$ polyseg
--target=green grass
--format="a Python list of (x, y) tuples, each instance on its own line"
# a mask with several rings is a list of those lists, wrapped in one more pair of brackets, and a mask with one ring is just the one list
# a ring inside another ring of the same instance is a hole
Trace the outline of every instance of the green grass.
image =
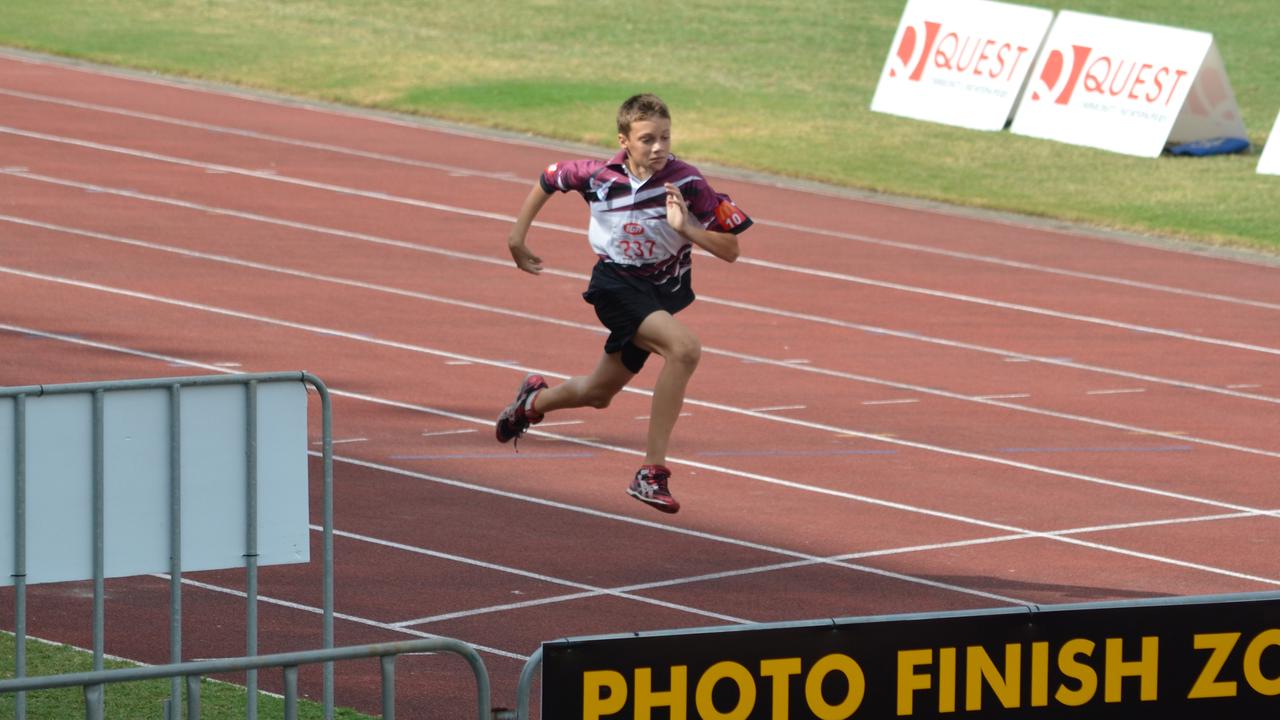
[[(166, 680), (111, 684), (105, 688), (105, 716), (109, 718), (161, 718), (164, 701), (169, 697), (170, 683)], [(92, 670), (92, 654), (68, 646), (51, 644), (29, 639), (27, 643), (27, 677)], [(76, 688), (34, 691), (27, 694), (27, 720), (65, 720), (84, 717), (83, 690)], [(204, 720), (226, 720), (244, 718), (247, 694), (243, 687), (204, 680), (200, 692), (201, 715)], [(16, 644), (12, 633), (0, 633), (0, 678), (12, 678), (15, 673)], [(259, 717), (266, 719), (284, 717), (284, 703), (282, 698), (259, 694)], [(315, 720), (323, 717), (322, 705), (307, 701), (299, 701), (299, 718)], [(15, 717), (15, 695), (0, 695), (0, 720), (9, 720)], [(368, 716), (343, 708), (335, 708), (335, 717), (341, 720), (372, 720)], [(107, 670), (132, 667), (133, 664), (116, 660), (105, 660)]]
[(622, 97), (646, 89), (663, 95), (673, 107), (677, 150), (690, 159), (898, 194), (1224, 244), (1280, 249), (1280, 178), (1255, 174), (1258, 154), (1280, 107), (1280, 84), (1274, 83), (1274, 33), (1266, 21), (1271, 0), (1223, 0), (1209, 4), (1160, 0), (1072, 0), (1071, 9), (1213, 32), (1224, 58), (1255, 147), (1249, 154), (1208, 158), (1141, 159), (1011, 135), (968, 131), (869, 112), (869, 103), (903, 6), (903, 0), (788, 0), (652, 0), (646, 3), (589, 3), (578, 0), (503, 0), (481, 3), (423, 0), (7, 0), (0, 16), (0, 44), (104, 62), (606, 146), (613, 145), (611, 119)]

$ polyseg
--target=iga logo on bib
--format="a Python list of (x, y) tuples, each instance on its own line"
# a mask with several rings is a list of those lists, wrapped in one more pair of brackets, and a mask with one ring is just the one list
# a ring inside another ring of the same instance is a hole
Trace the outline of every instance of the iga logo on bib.
[(639, 236), (645, 234), (644, 228), (641, 224), (633, 222), (625, 223), (622, 228), (625, 233), (632, 236)]

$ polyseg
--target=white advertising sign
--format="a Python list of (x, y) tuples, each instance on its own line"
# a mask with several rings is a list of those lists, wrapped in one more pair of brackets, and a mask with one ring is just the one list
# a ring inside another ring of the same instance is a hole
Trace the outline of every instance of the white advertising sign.
[(1050, 30), (1011, 128), (1014, 133), (1093, 147), (1138, 156), (1157, 157), (1167, 144), (1230, 137), (1246, 138), (1246, 131), (1221, 58), (1209, 33), (1072, 12), (1061, 11)]
[[(95, 575), (93, 395), (82, 393), (29, 397), (26, 402), (25, 445), (26, 581), (30, 584), (93, 579)], [(103, 529), (104, 577), (118, 577), (170, 571), (170, 394), (168, 388), (106, 392), (103, 403)], [(243, 567), (247, 526), (247, 415), (244, 388), (236, 384), (182, 389), (180, 424), (181, 569), (188, 571)], [(306, 563), (309, 559), (309, 529), (306, 389), (301, 383), (270, 383), (259, 386), (257, 432), (258, 564)], [(16, 484), (14, 398), (0, 398), (0, 587), (13, 584), (15, 567), (14, 502)]]
[(1280, 133), (1280, 115), (1278, 115), (1262, 152), (1257, 169), (1257, 173), (1280, 175)]
[(1005, 127), (1054, 14), (1048, 10), (983, 0), (908, 0), (870, 107), (874, 111), (982, 130), (999, 130)]

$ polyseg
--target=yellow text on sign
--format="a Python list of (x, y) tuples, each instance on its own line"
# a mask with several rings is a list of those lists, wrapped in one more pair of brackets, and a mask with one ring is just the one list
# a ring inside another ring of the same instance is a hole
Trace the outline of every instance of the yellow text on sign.
[[(744, 720), (756, 710), (759, 683), (769, 683), (772, 698), (771, 717), (780, 720), (788, 720), (793, 678), (803, 675), (802, 692), (809, 711), (819, 720), (848, 720), (861, 705), (866, 693), (865, 675), (856, 661), (846, 655), (835, 653), (819, 658), (806, 672), (800, 658), (763, 659), (754, 673), (745, 665), (732, 661), (722, 661), (711, 666), (697, 678), (692, 695), (697, 717), (703, 720)], [(654, 689), (653, 668), (635, 668), (630, 684), (622, 673), (612, 670), (587, 671), (583, 673), (583, 720), (597, 720), (620, 712), (631, 698), (635, 720), (650, 720), (655, 709), (663, 707), (672, 720), (689, 720), (690, 685), (687, 665), (671, 666), (663, 690)], [(847, 687), (846, 695), (834, 702), (824, 696), (822, 686), (825, 679), (832, 674), (843, 676)], [(715, 689), (720, 683), (730, 683), (737, 688), (737, 701), (733, 707), (717, 707), (712, 700)]]
[[(984, 646), (951, 647), (899, 651), (897, 662), (897, 716), (911, 716), (916, 712), (916, 693), (933, 690), (937, 700), (936, 713), (955, 713), (962, 699), (966, 711), (982, 711), (983, 689), (988, 688), (1003, 708), (1045, 707), (1050, 704), (1050, 642), (1035, 642), (1026, 647), (1018, 643), (1005, 644), (1002, 660), (993, 659)], [(1124, 638), (1106, 638), (1103, 644), (1103, 700), (1109, 704), (1123, 701), (1123, 678), (1139, 678), (1139, 700), (1150, 701), (1157, 699), (1159, 643), (1157, 636), (1142, 637), (1136, 659), (1125, 660)], [(1056, 655), (1056, 670), (1065, 678), (1055, 688), (1051, 699), (1064, 706), (1080, 706), (1095, 699), (1099, 685), (1098, 671), (1081, 659), (1091, 659), (1098, 648), (1097, 642), (1085, 639), (1071, 639), (1061, 644)], [(1029, 697), (1023, 697), (1024, 672), (1029, 682)], [(958, 668), (962, 651), (964, 660), (963, 686)]]

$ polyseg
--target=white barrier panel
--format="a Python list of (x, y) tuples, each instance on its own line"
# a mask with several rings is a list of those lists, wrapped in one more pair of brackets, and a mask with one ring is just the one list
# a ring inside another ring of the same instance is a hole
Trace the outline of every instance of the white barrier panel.
[[(93, 395), (82, 393), (29, 397), (26, 402), (26, 471), (27, 583), (37, 583), (93, 579)], [(120, 577), (170, 571), (170, 391), (162, 388), (106, 392), (103, 400), (104, 577)], [(245, 388), (237, 384), (181, 389), (181, 555), (183, 571), (244, 567), (247, 485)], [(309, 558), (306, 391), (302, 383), (264, 383), (258, 387), (257, 412), (258, 553), (260, 565), (307, 562)], [(0, 398), (0, 518), (14, 518), (14, 398)], [(10, 522), (0, 522), (11, 530), (0, 533), (0, 586), (13, 585), (14, 540)]]
[(1280, 134), (1280, 115), (1278, 115), (1262, 153), (1257, 169), (1257, 173), (1280, 175)]
[(1011, 128), (1014, 133), (1147, 157), (1157, 157), (1169, 142), (1179, 143), (1228, 137), (1245, 138), (1247, 134), (1221, 58), (1209, 33), (1066, 11), (1061, 11), (1050, 30)]
[(982, 130), (999, 130), (1005, 127), (1054, 14), (1048, 10), (983, 0), (908, 0), (870, 107), (874, 111)]

